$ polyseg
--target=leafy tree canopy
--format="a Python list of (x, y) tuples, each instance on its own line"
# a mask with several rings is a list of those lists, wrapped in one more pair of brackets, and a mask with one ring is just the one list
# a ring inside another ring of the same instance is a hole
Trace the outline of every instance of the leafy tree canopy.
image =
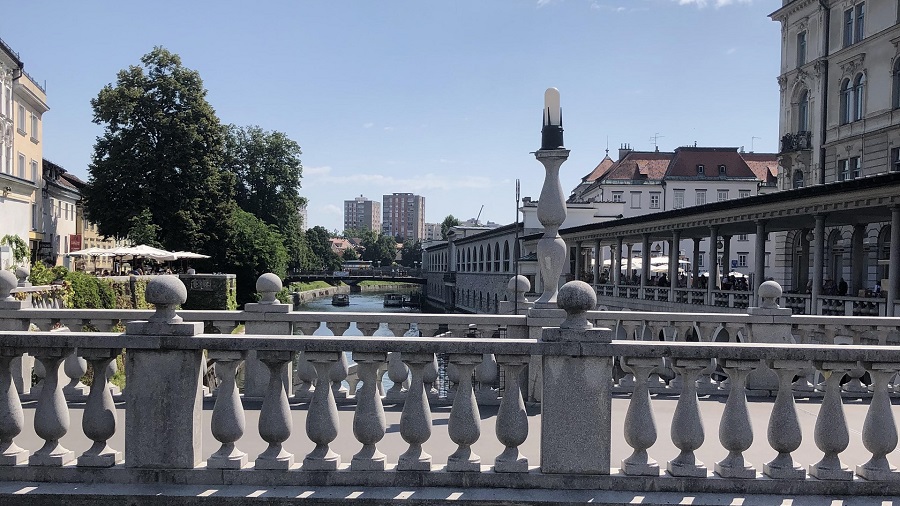
[(255, 291), (255, 284), (260, 275), (271, 272), (283, 278), (286, 272), (287, 253), (283, 243), (283, 239), (275, 227), (268, 225), (250, 213), (234, 206), (227, 220), (226, 252), (222, 264), (225, 271), (236, 274), (237, 293), (239, 305), (248, 302)]
[(151, 217), (149, 223), (159, 227), (159, 242), (167, 249), (183, 249), (213, 252), (223, 233), (219, 225), (223, 216), (228, 216), (233, 184), (230, 174), (221, 170), (224, 135), (219, 120), (206, 98), (206, 90), (198, 73), (183, 66), (179, 56), (161, 47), (157, 47), (141, 58), (141, 65), (130, 66), (117, 74), (116, 83), (105, 86), (91, 102), (94, 123), (104, 126), (104, 132), (96, 141), (89, 171), (89, 184), (83, 194), (88, 217), (98, 225), (100, 233), (106, 236), (126, 237), (132, 227), (132, 219), (148, 209)]
[(395, 260), (397, 252), (395, 239), (391, 236), (386, 234), (377, 235), (373, 234), (363, 238), (362, 246), (365, 248), (362, 255), (362, 259), (380, 263), (381, 266), (391, 265)]
[(354, 248), (350, 247), (343, 250), (342, 255), (342, 260), (358, 260), (360, 256), (358, 252)]
[(400, 251), (401, 259), (399, 263), (404, 266), (409, 267), (415, 267), (417, 262), (421, 262), (422, 256), (422, 247), (420, 241), (413, 242), (409, 241), (405, 241), (401, 250)]
[(441, 235), (443, 240), (447, 240), (447, 233), (453, 226), (457, 226), (461, 224), (460, 220), (456, 218), (451, 214), (444, 218), (441, 224)]
[(338, 270), (341, 268), (342, 260), (331, 248), (331, 235), (328, 230), (321, 226), (316, 226), (306, 230), (306, 238), (313, 256), (318, 262), (312, 269)]
[(161, 227), (152, 222), (152, 215), (149, 209), (144, 209), (138, 214), (129, 219), (130, 227), (126, 236), (135, 244), (143, 244), (155, 247), (162, 247), (157, 238), (158, 238)]

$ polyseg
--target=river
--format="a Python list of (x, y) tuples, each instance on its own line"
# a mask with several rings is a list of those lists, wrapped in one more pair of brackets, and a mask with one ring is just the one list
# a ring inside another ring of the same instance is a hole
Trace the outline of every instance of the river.
[(350, 306), (333, 306), (331, 303), (331, 297), (323, 297), (295, 306), (294, 310), (299, 311), (322, 312), (395, 312), (407, 313), (412, 312), (417, 313), (421, 311), (417, 308), (410, 308), (384, 307), (383, 302), (385, 293), (402, 293), (408, 297), (412, 297), (415, 301), (418, 297), (420, 290), (414, 288), (409, 290), (376, 292), (350, 293)]

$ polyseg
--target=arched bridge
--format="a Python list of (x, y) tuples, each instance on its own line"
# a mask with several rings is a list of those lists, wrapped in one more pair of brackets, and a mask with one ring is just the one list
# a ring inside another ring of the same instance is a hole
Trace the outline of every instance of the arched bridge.
[(295, 282), (303, 282), (324, 281), (334, 286), (343, 283), (353, 286), (363, 281), (378, 281), (400, 283), (409, 283), (422, 285), (426, 284), (426, 278), (412, 274), (419, 274), (418, 272), (400, 271), (395, 272), (363, 271), (348, 274), (340, 272), (336, 273), (321, 272), (317, 273), (300, 273), (287, 276), (284, 280), (285, 285)]

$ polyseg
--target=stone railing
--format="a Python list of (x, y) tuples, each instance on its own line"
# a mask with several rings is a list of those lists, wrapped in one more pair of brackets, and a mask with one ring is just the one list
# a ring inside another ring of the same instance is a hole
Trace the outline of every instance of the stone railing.
[[(900, 369), (900, 348), (879, 346), (800, 344), (789, 343), (782, 322), (794, 320), (781, 309), (763, 306), (742, 317), (717, 314), (718, 325), (745, 325), (754, 344), (614, 340), (615, 330), (590, 325), (589, 321), (617, 316), (615, 329), (634, 325), (624, 316), (585, 311), (597, 304), (591, 288), (576, 281), (560, 288), (558, 301), (567, 314), (559, 327), (544, 327), (540, 339), (470, 339), (451, 331), (439, 338), (354, 337), (202, 334), (202, 324), (183, 322), (173, 309), (182, 299), (177, 286), (149, 285), (147, 296), (158, 308), (146, 321), (129, 322), (125, 333), (99, 333), (2, 331), (0, 339), (0, 482), (28, 482), (30, 494), (44, 483), (142, 485), (167, 484), (154, 493), (179, 495), (178, 487), (199, 486), (197, 493), (239, 487), (246, 491), (293, 486), (344, 489), (395, 487), (403, 491), (491, 489), (492, 498), (516, 498), (517, 488), (569, 494), (574, 490), (740, 494), (787, 494), (794, 496), (888, 496), (900, 494), (900, 477), (886, 457), (896, 449), (897, 433), (890, 402), (890, 380)], [(82, 415), (82, 432), (94, 445), (77, 455), (60, 442), (70, 431), (70, 408), (66, 405), (58, 373), (65, 356), (74, 349), (101, 372), (126, 347), (129, 383), (125, 393), (124, 448), (112, 448), (109, 441), (120, 429), (106, 375), (96, 375)], [(406, 446), (394, 462), (384, 455), (387, 424), (376, 378), (389, 353), (396, 353), (411, 372), (398, 427)], [(252, 456), (241, 450), (248, 420), (234, 381), (236, 367), (253, 352), (269, 373), (255, 429), (267, 448)], [(283, 369), (298, 352), (313, 366), (317, 382), (303, 415), (310, 451), (301, 459), (290, 442), (297, 414), (289, 408)], [(445, 441), (435, 442), (425, 371), (436, 355), (446, 353), (458, 372)], [(34, 433), (43, 444), (25, 445), (23, 409), (12, 380), (11, 362), (27, 351), (35, 355), (48, 373), (34, 407)], [(494, 355), (507, 376), (507, 387), (496, 415), (495, 434), (484, 434), (472, 378), (485, 355)], [(804, 437), (791, 386), (807, 370), (824, 377), (821, 401), (812, 431), (817, 451), (799, 453)], [(340, 425), (332, 372), (347, 351), (358, 364), (363, 385), (357, 391), (352, 428)], [(676, 402), (668, 433), (673, 450), (655, 447), (660, 434), (653, 397), (653, 379), (665, 362), (671, 364)], [(844, 380), (867, 374), (871, 377), (870, 403), (853, 408), (866, 418), (860, 435), (851, 437), (841, 393)], [(538, 435), (532, 431), (517, 381), (528, 363), (540, 371), (543, 398)], [(746, 393), (754, 383), (771, 383), (777, 395), (768, 412), (766, 437), (752, 423)], [(204, 351), (216, 361), (222, 381), (211, 416), (203, 417), (200, 377)], [(697, 400), (713, 361), (719, 366), (712, 375), (728, 400), (709, 413)], [(625, 417), (614, 424), (613, 407), (615, 389), (628, 393)], [(764, 439), (771, 460), (749, 463), (748, 449)], [(497, 452), (478, 457), (472, 448), (485, 438), (496, 442)], [(204, 453), (201, 439), (207, 427), (220, 449)], [(797, 325), (824, 326), (832, 317), (806, 317)], [(624, 440), (627, 457), (614, 463), (611, 448)], [(448, 449), (444, 465), (425, 450), (433, 446)], [(338, 443), (351, 440), (356, 454), (337, 454)], [(664, 315), (676, 328), (693, 315)], [(710, 421), (718, 427), (718, 437), (705, 436)], [(701, 461), (713, 445), (718, 456)], [(119, 487), (121, 494), (134, 494), (136, 489)], [(534, 453), (522, 454), (527, 443)]]

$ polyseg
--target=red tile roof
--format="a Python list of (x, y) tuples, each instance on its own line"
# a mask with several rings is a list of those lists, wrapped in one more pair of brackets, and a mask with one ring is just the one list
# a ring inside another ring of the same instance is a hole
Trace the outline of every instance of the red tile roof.
[(582, 178), (582, 182), (592, 182), (600, 177), (615, 163), (607, 154), (601, 162), (587, 175)]
[[(675, 150), (675, 154), (666, 173), (666, 177), (721, 178), (720, 166), (725, 165), (724, 176), (728, 178), (757, 178), (736, 148), (716, 148), (682, 147)], [(698, 173), (701, 165), (705, 168), (703, 174)]]
[(741, 155), (757, 177), (764, 182), (769, 183), (773, 183), (776, 181), (778, 172), (778, 164), (777, 155), (768, 153), (745, 153)]
[(661, 180), (666, 173), (666, 169), (673, 154), (669, 152), (643, 152), (631, 151), (609, 169), (602, 179), (627, 180)]

